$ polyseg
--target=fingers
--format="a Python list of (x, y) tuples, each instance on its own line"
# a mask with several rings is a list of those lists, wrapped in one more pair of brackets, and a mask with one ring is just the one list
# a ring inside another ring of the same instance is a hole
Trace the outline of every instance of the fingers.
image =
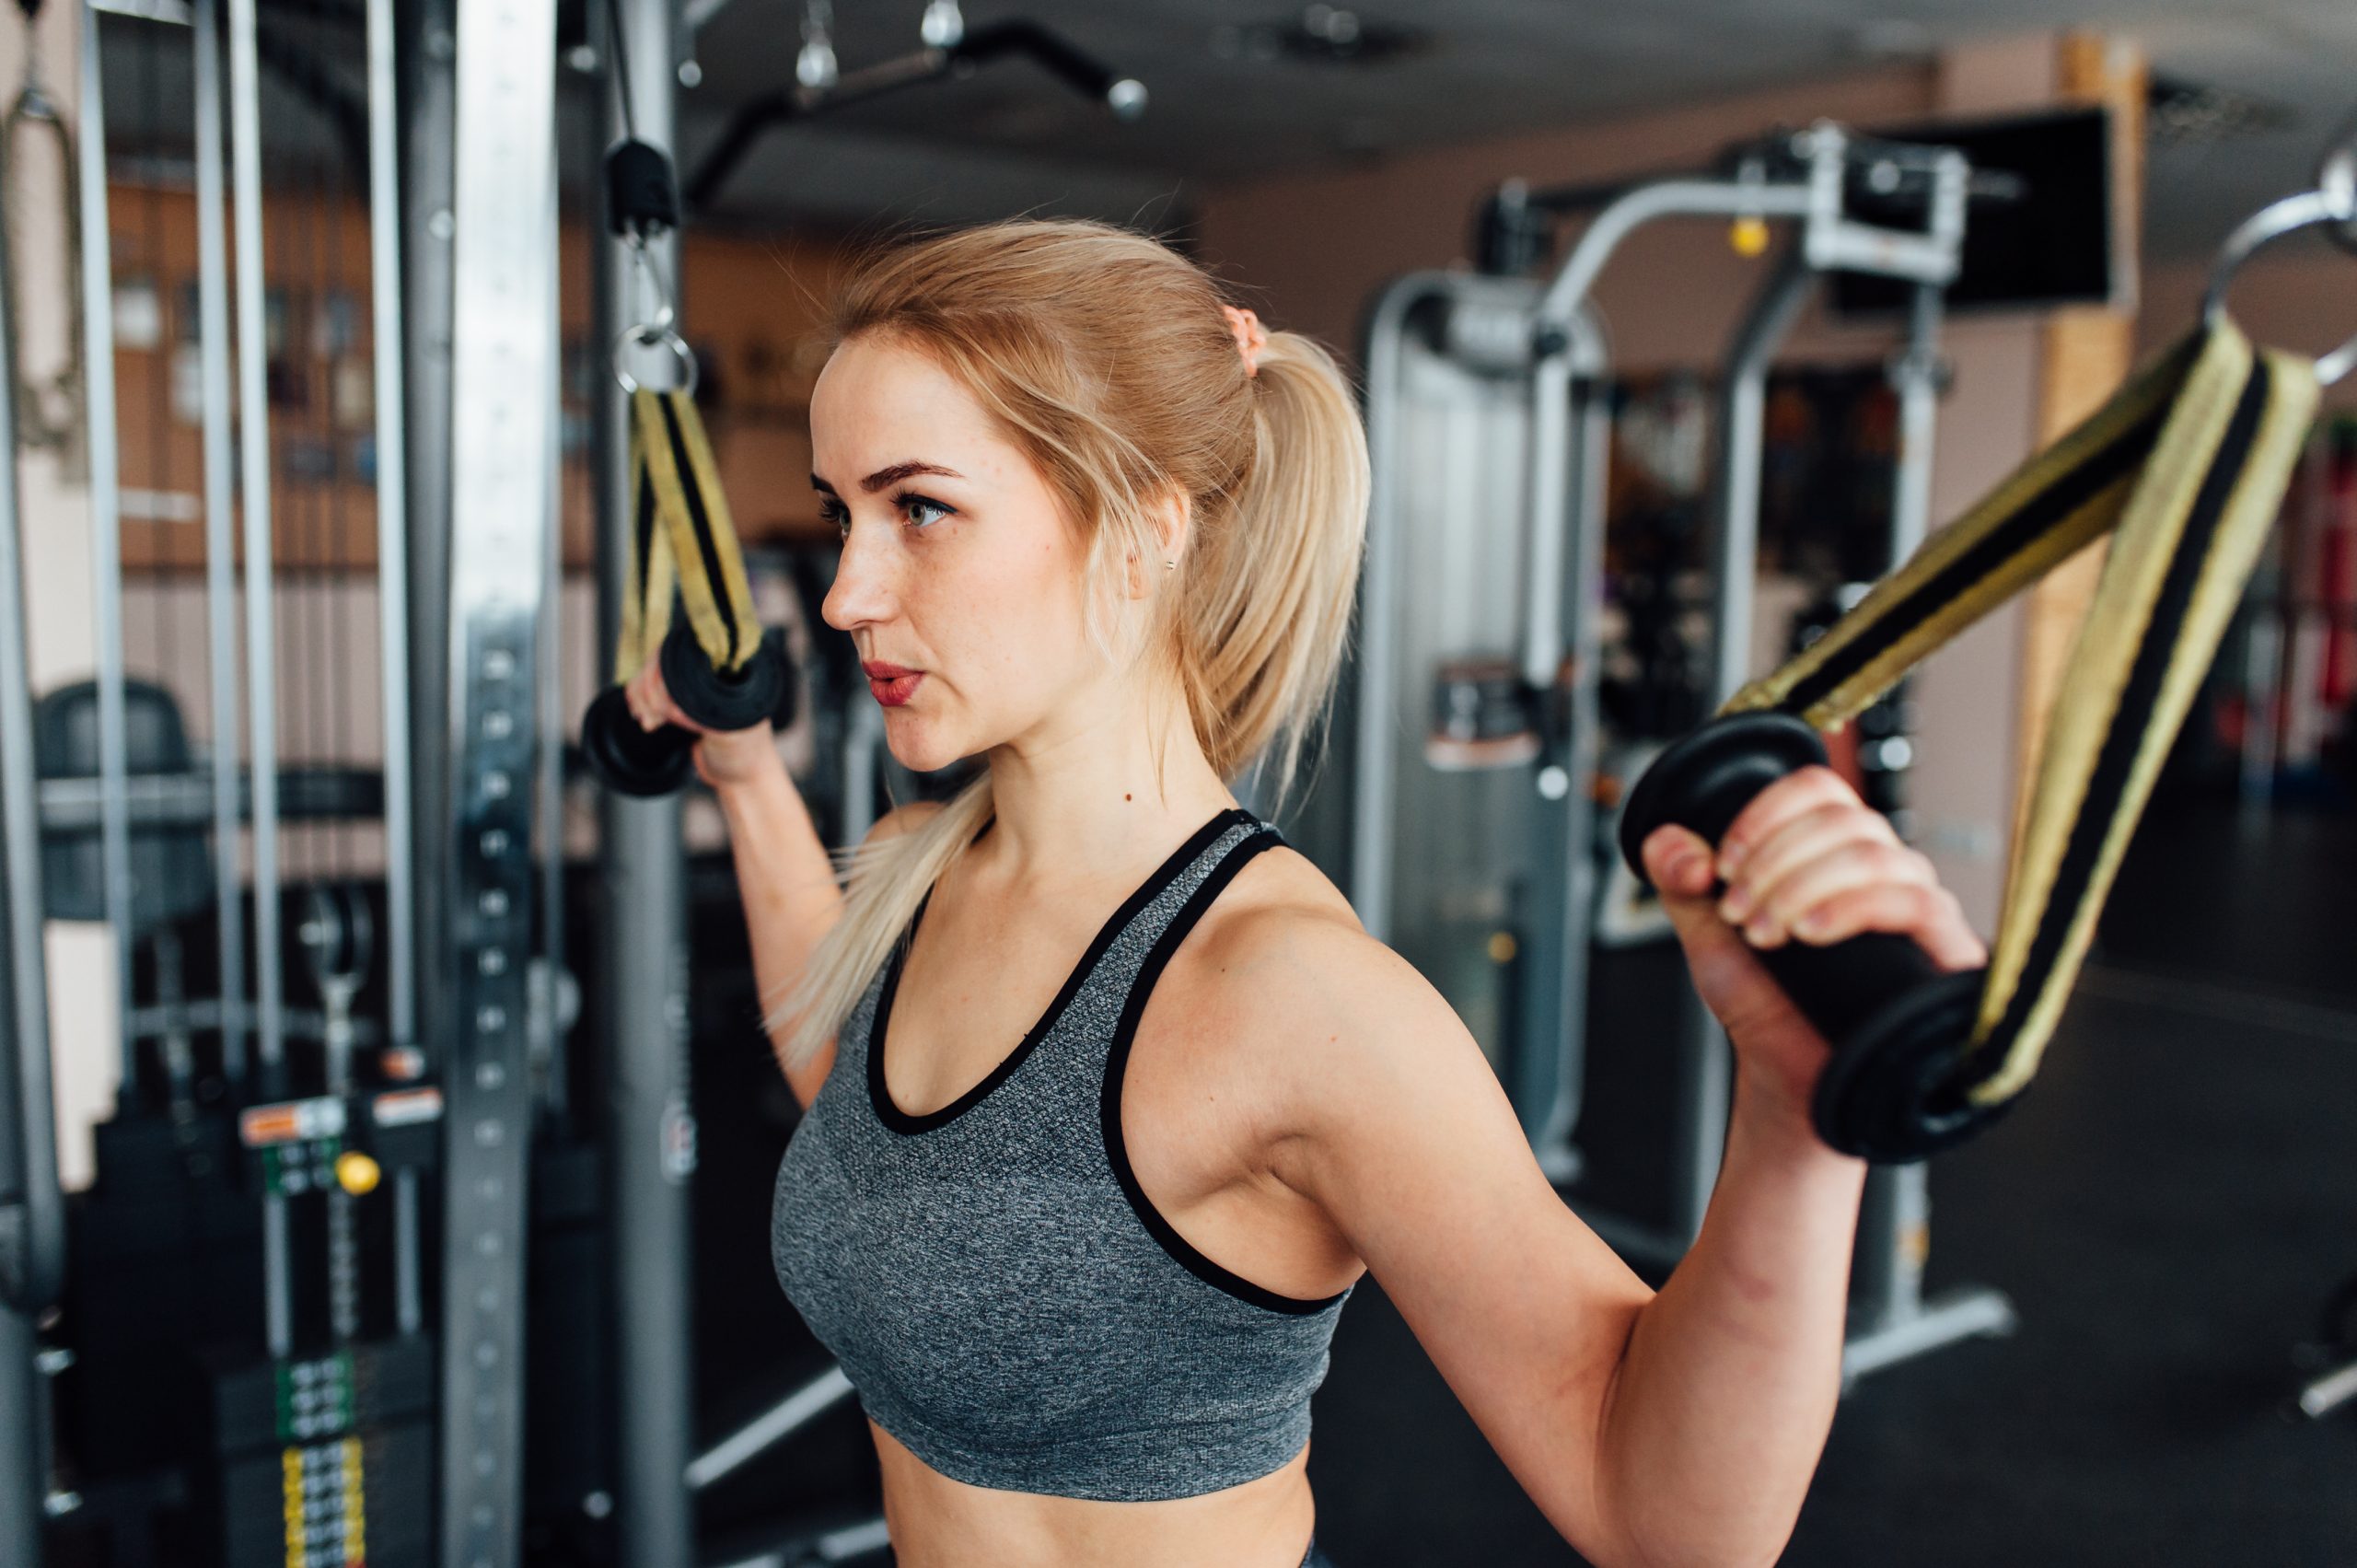
[(1856, 793), (1841, 776), (1828, 766), (1818, 765), (1799, 769), (1765, 788), (1745, 807), (1720, 839), (1718, 870), (1722, 878), (1732, 883), (1740, 868), (1785, 822), (1824, 807), (1864, 806)]
[(1764, 790), (1738, 816), (1718, 844), (1715, 863), (1698, 868), (1679, 856), (1703, 842), (1682, 829), (1660, 829), (1645, 844), (1648, 865), (1666, 897), (1700, 898), (1724, 884), (1714, 912), (1755, 948), (1773, 948), (1791, 939), (1825, 947), (1871, 930), (1912, 935), (1942, 967), (1956, 970), (1987, 963), (1987, 949), (1927, 857), (1899, 841), (1887, 818), (1864, 805), (1848, 783), (1828, 767), (1798, 770)]
[(1909, 882), (1876, 882), (1840, 892), (1812, 908), (1795, 929), (1796, 938), (1813, 946), (1829, 946), (1866, 932), (1886, 932), (1912, 937), (1941, 968), (1951, 972), (1987, 965), (1989, 949), (1968, 923), (1954, 894), (1943, 887)]
[(668, 724), (701, 735), (712, 732), (691, 720), (671, 700), (662, 678), (658, 659), (650, 658), (625, 686), (625, 697), (631, 713), (644, 730), (651, 731)]
[(1655, 889), (1668, 898), (1699, 898), (1708, 893), (1716, 881), (1709, 843), (1699, 835), (1677, 824), (1665, 824), (1647, 837), (1641, 846), (1641, 854)]

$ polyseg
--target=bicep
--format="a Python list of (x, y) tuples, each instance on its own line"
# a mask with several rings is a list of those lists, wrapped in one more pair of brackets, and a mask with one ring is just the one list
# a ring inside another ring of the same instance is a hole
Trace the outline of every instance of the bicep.
[(1494, 1072), (1445, 1000), (1401, 959), (1362, 936), (1365, 948), (1307, 986), (1327, 1020), (1311, 1043), (1322, 1086), (1302, 1144), (1312, 1194), (1345, 1235), (1510, 1469), (1565, 1538), (1593, 1555), (1609, 1544), (1597, 1497), (1597, 1438), (1608, 1397), (1638, 1312), (1653, 1293), (1570, 1211), (1539, 1169)]

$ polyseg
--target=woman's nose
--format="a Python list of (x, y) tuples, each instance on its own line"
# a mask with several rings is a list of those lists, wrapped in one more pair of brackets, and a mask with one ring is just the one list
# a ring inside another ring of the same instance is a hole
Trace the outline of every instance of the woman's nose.
[(853, 526), (844, 542), (834, 578), (821, 604), (822, 618), (831, 628), (848, 633), (860, 626), (889, 618), (893, 598), (889, 582), (890, 568), (872, 532)]

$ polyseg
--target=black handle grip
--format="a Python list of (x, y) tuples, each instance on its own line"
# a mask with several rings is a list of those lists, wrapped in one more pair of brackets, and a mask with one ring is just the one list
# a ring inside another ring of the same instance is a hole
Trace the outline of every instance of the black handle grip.
[(792, 672), (783, 638), (773, 630), (766, 634), (751, 657), (739, 671), (722, 671), (714, 665), (684, 620), (674, 621), (660, 648), (659, 664), (666, 688), (680, 711), (698, 724), (723, 732), (750, 728), (774, 716), (784, 692), (792, 688)]
[[(767, 721), (781, 728), (793, 722), (797, 685), (781, 630), (772, 628), (742, 671), (725, 673), (715, 669), (684, 621), (675, 621), (657, 655), (667, 689), (680, 710), (698, 723), (721, 731), (747, 729)], [(621, 686), (602, 691), (585, 713), (581, 731), (583, 752), (593, 772), (610, 788), (633, 796), (654, 797), (677, 792), (693, 776), (694, 733), (670, 724), (645, 731), (630, 714)]]
[(591, 771), (609, 789), (635, 797), (655, 797), (677, 792), (693, 776), (692, 752), (696, 738), (691, 732), (668, 724), (650, 731), (643, 728), (630, 711), (622, 687), (615, 684), (599, 692), (585, 712), (581, 726), (581, 748)]
[[(1812, 1102), (1813, 1121), (1830, 1147), (1880, 1163), (1909, 1163), (1968, 1139), (1996, 1119), (2012, 1101), (1980, 1107), (1965, 1098), (1978, 1063), (1968, 1051), (1986, 970), (1943, 971), (1913, 939), (1890, 933), (1864, 933), (1826, 947), (1795, 941), (1753, 953), (1801, 1013), (1835, 1049)], [(1631, 790), (1623, 809), (1618, 840), (1624, 860), (1642, 883), (1651, 885), (1641, 854), (1645, 839), (1667, 822), (1686, 827), (1716, 846), (1749, 802), (1778, 778), (1828, 760), (1822, 740), (1807, 724), (1782, 713), (1746, 713), (1715, 718), (1661, 754)]]

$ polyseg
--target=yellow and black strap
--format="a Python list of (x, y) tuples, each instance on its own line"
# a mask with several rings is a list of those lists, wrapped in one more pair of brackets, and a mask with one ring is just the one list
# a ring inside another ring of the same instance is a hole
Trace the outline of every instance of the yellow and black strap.
[(732, 518), (703, 424), (688, 391), (639, 389), (631, 393), (631, 462), (633, 524), (622, 625), (615, 657), (615, 679), (626, 683), (659, 647), (670, 626), (674, 593), (685, 610), (691, 630), (714, 668), (725, 673), (741, 670), (758, 651), (762, 638)]
[(2195, 334), (2141, 371), (2096, 413), (1944, 529), (1797, 658), (1737, 692), (1721, 712), (1785, 712), (1819, 729), (1835, 729), (1875, 702), (1909, 668), (2105, 532), (2114, 537), (2045, 734), (2031, 799), (2017, 840), (1972, 1040), (1971, 1100), (1986, 1107), (2010, 1098), (2031, 1080), (2089, 945), (2099, 912), (2160, 767), (2223, 634), (2282, 500), (2319, 398), (2311, 362), (2254, 346), (2223, 320)]

